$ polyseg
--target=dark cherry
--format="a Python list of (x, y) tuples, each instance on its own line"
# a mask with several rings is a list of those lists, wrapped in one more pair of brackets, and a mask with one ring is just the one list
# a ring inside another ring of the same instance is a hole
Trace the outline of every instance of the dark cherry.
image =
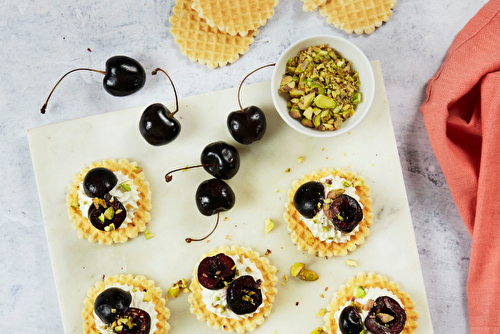
[(332, 222), (341, 232), (348, 233), (352, 232), (363, 218), (363, 212), (361, 207), (355, 199), (348, 195), (343, 194), (338, 197), (334, 199), (329, 205), (328, 211), (330, 211), (327, 217), (331, 217)]
[(258, 307), (262, 304), (262, 294), (260, 288), (262, 283), (260, 280), (256, 282), (253, 277), (249, 275), (239, 277), (228, 286), (226, 298), (228, 307), (235, 313), (239, 315), (247, 314), (256, 311)]
[[(115, 197), (110, 195), (111, 194), (106, 194), (103, 199), (107, 205), (105, 209), (103, 205), (98, 205), (97, 208), (93, 202), (90, 206), (88, 214), (89, 220), (94, 227), (100, 230), (104, 231), (107, 226), (113, 224), (115, 229), (119, 228), (125, 219), (127, 214), (126, 210), (122, 203)], [(110, 219), (105, 218), (105, 213), (110, 207), (114, 209), (113, 217)], [(100, 220), (103, 219), (103, 221)]]
[(227, 126), (232, 137), (238, 142), (242, 144), (248, 145), (262, 138), (265, 133), (267, 126), (265, 115), (259, 107), (251, 106), (244, 109), (232, 112), (228, 115), (227, 122)]
[(125, 56), (115, 56), (108, 59), (106, 63), (106, 67), (105, 71), (88, 68), (79, 68), (71, 70), (62, 76), (53, 88), (41, 109), (41, 113), (44, 114), (46, 110), (48, 102), (55, 89), (64, 78), (69, 74), (76, 71), (90, 71), (100, 73), (104, 75), (103, 86), (107, 92), (114, 96), (127, 96), (139, 90), (144, 86), (146, 79), (146, 75), (143, 67), (135, 59)]
[(198, 209), (203, 215), (208, 216), (215, 214), (217, 214), (217, 220), (215, 226), (209, 234), (202, 238), (186, 238), (185, 241), (190, 244), (193, 241), (202, 241), (209, 237), (216, 229), (218, 225), (220, 217), (220, 212), (229, 210), (235, 205), (235, 194), (228, 184), (221, 180), (216, 178), (208, 180), (201, 183), (197, 189), (195, 199)]
[(99, 294), (96, 298), (94, 302), (94, 310), (96, 314), (105, 324), (109, 324), (122, 317), (129, 308), (132, 298), (130, 293), (121, 289), (117, 287), (110, 287)]
[[(374, 304), (367, 316), (365, 320), (365, 325), (368, 330), (374, 334), (398, 334), (402, 332), (404, 328), (406, 320), (406, 313), (396, 300), (388, 296), (384, 296), (376, 299)], [(381, 321), (383, 313), (395, 318), (387, 322)]]
[(188, 169), (203, 167), (207, 172), (216, 178), (221, 179), (229, 179), (235, 176), (239, 169), (240, 165), (240, 159), (238, 151), (234, 146), (222, 141), (218, 141), (207, 145), (203, 150), (201, 154), (201, 164), (199, 165), (185, 167), (176, 169), (169, 172), (165, 175), (166, 182), (170, 182), (172, 179), (172, 174), (179, 171), (184, 171)]
[(205, 147), (201, 154), (201, 163), (207, 172), (216, 178), (221, 179), (230, 179), (235, 176), (239, 169), (240, 165), (240, 159), (238, 151), (234, 146), (222, 141), (218, 141), (210, 144)]
[(229, 185), (225, 182), (219, 179), (209, 179), (201, 183), (197, 189), (195, 198), (198, 209), (203, 215), (208, 216), (224, 211), (230, 210), (235, 205), (235, 194)]
[(136, 308), (131, 307), (124, 314), (123, 318), (130, 318), (131, 324), (131, 328), (128, 323), (123, 324), (122, 330), (118, 331), (115, 329), (114, 333), (129, 334), (149, 334), (151, 326), (151, 319), (149, 315), (146, 311)]
[(106, 72), (103, 83), (105, 90), (113, 96), (126, 96), (134, 93), (139, 90), (144, 86), (146, 79), (145, 70), (138, 61), (126, 56), (115, 56), (108, 59), (106, 63)]
[(256, 106), (252, 106), (245, 108), (242, 107), (240, 99), (240, 94), (241, 88), (245, 80), (253, 73), (263, 68), (276, 65), (274, 64), (269, 64), (260, 67), (248, 74), (240, 83), (237, 95), (240, 109), (229, 114), (227, 118), (227, 126), (230, 133), (237, 142), (247, 145), (259, 140), (264, 136), (267, 127), (267, 123), (265, 115), (260, 108)]
[(105, 194), (109, 193), (117, 184), (118, 180), (115, 174), (110, 170), (106, 168), (102, 167), (97, 167), (88, 171), (84, 178), (83, 183), (84, 192), (88, 197), (92, 198), (96, 197), (103, 198)]
[(180, 133), (181, 129), (181, 123), (174, 117), (178, 110), (178, 99), (174, 84), (170, 77), (164, 70), (157, 68), (151, 74), (156, 75), (158, 71), (160, 71), (166, 74), (172, 85), (174, 92), (176, 105), (176, 109), (173, 113), (165, 106), (160, 103), (155, 103), (147, 107), (142, 114), (139, 123), (139, 130), (144, 139), (151, 145), (156, 146), (166, 145), (176, 139)]
[(359, 334), (363, 329), (363, 322), (360, 314), (358, 310), (352, 305), (347, 305), (342, 311), (339, 317), (339, 328), (342, 334)]
[(324, 187), (322, 183), (317, 181), (310, 181), (301, 185), (297, 190), (294, 196), (293, 201), (295, 207), (303, 217), (310, 219), (314, 217), (321, 209), (325, 198), (324, 191)]
[(232, 258), (222, 253), (220, 253), (214, 256), (204, 258), (199, 264), (197, 276), (201, 285), (207, 289), (214, 290), (223, 288), (233, 280), (236, 274), (235, 263)]

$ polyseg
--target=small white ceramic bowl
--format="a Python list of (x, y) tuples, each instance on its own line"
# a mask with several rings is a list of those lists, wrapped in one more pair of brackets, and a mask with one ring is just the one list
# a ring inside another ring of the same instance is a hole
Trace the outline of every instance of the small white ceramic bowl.
[[(370, 108), (374, 97), (375, 84), (373, 71), (369, 61), (363, 52), (356, 46), (352, 43), (342, 38), (329, 35), (315, 35), (298, 41), (286, 49), (281, 55), (276, 63), (272, 76), (271, 87), (272, 100), (278, 112), (286, 123), (299, 132), (310, 136), (319, 137), (328, 137), (340, 135), (350, 130), (362, 120)], [(355, 114), (345, 121), (341, 129), (330, 131), (322, 131), (304, 126), (298, 121), (292, 118), (289, 114), (289, 109), (287, 106), (288, 99), (286, 94), (278, 91), (286, 70), (286, 64), (289, 59), (294, 57), (303, 49), (321, 44), (326, 44), (340, 52), (342, 56), (350, 61), (354, 70), (358, 71), (360, 80), (360, 85), (359, 89), (362, 94), (362, 102), (357, 105)]]

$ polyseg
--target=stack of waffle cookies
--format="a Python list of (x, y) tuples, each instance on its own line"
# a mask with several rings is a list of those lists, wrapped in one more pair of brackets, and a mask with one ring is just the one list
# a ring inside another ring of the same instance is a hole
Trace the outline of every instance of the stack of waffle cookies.
[(169, 20), (172, 25), (170, 29), (176, 43), (180, 46), (181, 52), (194, 62), (198, 62), (212, 69), (234, 63), (239, 57), (247, 52), (255, 37), (259, 32), (259, 28), (265, 25), (274, 14), (274, 7), (278, 5), (279, 0), (242, 0), (238, 1), (224, 0), (177, 0)]
[(302, 7), (304, 11), (314, 11), (319, 8), (320, 14), (325, 17), (328, 24), (333, 24), (336, 28), (341, 29), (348, 33), (364, 34), (370, 34), (374, 32), (375, 28), (380, 27), (383, 23), (388, 21), (392, 14), (392, 11), (396, 5), (397, 0), (302, 0), (304, 3)]

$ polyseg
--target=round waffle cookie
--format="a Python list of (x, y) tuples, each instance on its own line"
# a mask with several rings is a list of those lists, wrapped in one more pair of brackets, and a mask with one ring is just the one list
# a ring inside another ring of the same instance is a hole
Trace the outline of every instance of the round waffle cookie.
[(170, 31), (174, 37), (175, 43), (179, 45), (182, 53), (187, 56), (193, 62), (197, 62), (211, 69), (224, 66), (230, 63), (234, 63), (239, 57), (247, 52), (251, 43), (253, 43), (255, 37), (258, 33), (257, 29), (249, 32), (246, 37), (238, 36), (232, 36), (219, 30), (219, 29), (210, 27), (205, 20), (201, 18), (195, 10), (191, 8), (192, 0), (177, 0), (176, 5), (173, 9), (173, 15), (170, 16), (169, 20), (172, 25)]
[(225, 32), (232, 36), (239, 34), (241, 36), (247, 36), (251, 31), (256, 30), (260, 27), (265, 25), (267, 21), (274, 15), (274, 7), (278, 5), (279, 0), (241, 0), (237, 1), (229, 0), (193, 0), (192, 8), (197, 11), (200, 17), (206, 20), (207, 24), (213, 28), (217, 28), (221, 31)]
[[(84, 168), (73, 177), (73, 181), (69, 186), (69, 192), (66, 198), (69, 218), (73, 223), (73, 228), (78, 231), (79, 237), (93, 243), (97, 242), (100, 244), (125, 243), (128, 239), (134, 238), (141, 232), (146, 231), (146, 225), (150, 220), (149, 210), (151, 209), (151, 193), (149, 187), (149, 183), (144, 179), (144, 175), (141, 169), (137, 167), (136, 163), (130, 163), (126, 158), (118, 161), (114, 160), (107, 160), (100, 162), (93, 162), (89, 166)], [(88, 219), (83, 216), (78, 205), (78, 190), (87, 172), (96, 167), (104, 167), (114, 172), (119, 171), (123, 174), (129, 177), (137, 188), (140, 198), (137, 204), (138, 208), (132, 219), (132, 223), (128, 223), (126, 227), (107, 232), (99, 230), (92, 225)]]
[[(167, 321), (170, 316), (170, 311), (165, 305), (165, 300), (162, 296), (162, 292), (161, 288), (155, 286), (154, 281), (148, 280), (143, 276), (135, 276), (128, 274), (130, 275), (124, 275), (106, 276), (103, 280), (98, 282), (87, 291), (87, 297), (84, 301), (85, 306), (82, 312), (82, 317), (84, 321), (83, 327), (84, 327), (83, 334), (100, 334), (100, 331), (96, 328), (95, 319), (93, 314), (94, 308), (94, 302), (98, 294), (105, 290), (106, 286), (111, 286), (116, 283), (132, 286), (142, 291), (150, 290), (152, 293), (152, 303), (155, 305), (154, 308), (157, 313), (157, 321), (155, 334), (165, 334), (169, 332), (170, 326)], [(154, 328), (151, 328), (150, 332), (153, 333)]]
[[(339, 256), (343, 256), (355, 250), (357, 246), (363, 244), (365, 239), (369, 234), (369, 228), (373, 223), (372, 202), (369, 187), (365, 185), (363, 177), (359, 176), (352, 172), (345, 171), (341, 169), (335, 169), (327, 168), (320, 171), (315, 171), (302, 177), (302, 179), (294, 182), (288, 196), (288, 201), (284, 215), (284, 219), (288, 222), (288, 227), (292, 240), (296, 245), (299, 250), (324, 257)], [(349, 181), (357, 180), (362, 181), (362, 185), (356, 187), (356, 194), (360, 197), (360, 201), (363, 206), (363, 212), (364, 218), (359, 224), (359, 230), (351, 235), (351, 239), (344, 243), (339, 243), (322, 241), (314, 236), (305, 223), (300, 219), (301, 215), (296, 209), (293, 202), (293, 198), (295, 193), (300, 186), (306, 182), (318, 180), (329, 175), (341, 177)]]
[(327, 23), (336, 25), (335, 27), (343, 30), (350, 34), (354, 32), (360, 34), (364, 33), (369, 34), (373, 33), (376, 27), (380, 27), (383, 22), (387, 22), (391, 16), (393, 8), (396, 6), (397, 0), (329, 0), (320, 7), (320, 14), (326, 18)]
[(324, 317), (325, 323), (323, 328), (327, 333), (336, 334), (338, 329), (337, 322), (334, 317), (335, 312), (345, 305), (353, 296), (354, 287), (357, 285), (365, 288), (374, 287), (384, 288), (394, 293), (403, 304), (406, 315), (406, 322), (402, 334), (408, 334), (413, 333), (417, 327), (417, 321), (419, 317), (419, 313), (414, 309), (415, 305), (407, 293), (400, 291), (398, 284), (394, 282), (389, 282), (386, 277), (370, 273), (367, 275), (363, 273), (360, 273), (355, 277), (350, 278), (346, 284), (341, 286), (338, 291), (334, 294), (331, 302), (327, 308), (327, 312)]
[(200, 261), (206, 257), (213, 256), (220, 253), (228, 255), (237, 255), (241, 258), (246, 257), (257, 266), (263, 276), (263, 281), (262, 285), (266, 290), (265, 294), (266, 298), (263, 301), (263, 307), (257, 312), (252, 314), (248, 317), (240, 320), (221, 317), (208, 310), (202, 299), (201, 286), (197, 278), (197, 265), (194, 271), (192, 281), (190, 285), (191, 293), (188, 298), (191, 305), (190, 309), (191, 313), (195, 314), (200, 321), (206, 321), (209, 326), (218, 329), (222, 329), (225, 331), (234, 331), (241, 333), (253, 331), (257, 326), (263, 323), (265, 319), (270, 313), (277, 291), (276, 287), (278, 280), (276, 276), (277, 268), (271, 265), (268, 259), (260, 256), (260, 254), (248, 248), (222, 246), (212, 250), (201, 258)]
[(307, 12), (310, 11), (314, 11), (320, 6), (324, 4), (327, 0), (302, 0), (304, 3), (302, 9)]

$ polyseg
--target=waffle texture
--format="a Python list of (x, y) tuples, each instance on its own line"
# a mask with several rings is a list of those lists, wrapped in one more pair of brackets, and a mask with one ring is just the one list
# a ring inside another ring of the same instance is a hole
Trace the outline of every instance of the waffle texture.
[(265, 25), (270, 18), (274, 15), (274, 7), (278, 5), (279, 0), (241, 0), (237, 1), (229, 0), (193, 0), (192, 7), (206, 22), (210, 27), (215, 28), (232, 36), (239, 35), (244, 37), (248, 35), (250, 31), (256, 30), (260, 27)]
[(343, 30), (348, 33), (364, 34), (369, 34), (373, 33), (376, 27), (380, 27), (383, 22), (387, 22), (392, 15), (392, 11), (396, 5), (397, 0), (329, 0), (319, 7), (320, 14), (326, 18), (327, 23), (336, 25), (335, 27)]
[[(68, 209), (68, 214), (74, 229), (78, 231), (78, 236), (82, 239), (86, 239), (90, 242), (109, 245), (115, 243), (123, 243), (132, 238), (135, 238), (139, 232), (145, 232), (147, 223), (150, 221), (151, 197), (151, 192), (149, 186), (149, 182), (144, 179), (144, 173), (138, 169), (136, 163), (124, 159), (117, 161), (112, 159), (92, 163), (83, 169), (73, 177), (73, 181), (69, 186), (69, 192), (66, 198)], [(120, 171), (131, 179), (138, 190), (140, 198), (137, 204), (138, 208), (129, 224), (124, 228), (119, 228), (113, 231), (108, 232), (102, 231), (94, 227), (87, 218), (83, 216), (78, 206), (75, 207), (75, 203), (78, 203), (78, 189), (88, 171), (97, 167), (104, 167), (114, 172)]]
[(232, 36), (216, 28), (209, 26), (207, 22), (198, 15), (198, 12), (191, 8), (192, 0), (177, 0), (176, 4), (169, 19), (171, 24), (170, 31), (174, 37), (175, 43), (179, 45), (182, 53), (187, 56), (193, 62), (198, 62), (203, 65), (205, 65), (210, 69), (225, 66), (238, 60), (241, 55), (245, 54), (248, 50), (250, 45), (254, 42), (254, 38), (258, 33), (258, 29), (250, 31), (245, 37), (238, 35)]
[(324, 4), (327, 0), (302, 0), (304, 3), (302, 9), (307, 12), (311, 11), (315, 11), (318, 7)]
[[(135, 276), (128, 274), (130, 275), (122, 275), (106, 276), (102, 281), (98, 281), (95, 286), (90, 288), (87, 293), (87, 297), (84, 301), (84, 308), (82, 312), (82, 317), (84, 321), (83, 329), (83, 334), (100, 334), (100, 331), (96, 328), (94, 314), (93, 316), (94, 306), (94, 301), (99, 293), (105, 290), (106, 285), (110, 286), (116, 283), (132, 286), (140, 290), (152, 290), (152, 301), (155, 306), (155, 310), (158, 314), (155, 334), (165, 334), (169, 332), (170, 326), (167, 322), (170, 316), (170, 310), (165, 305), (165, 300), (162, 296), (162, 292), (161, 288), (155, 286), (154, 281), (148, 280), (143, 276)], [(151, 332), (154, 330), (151, 327)]]
[(221, 247), (213, 249), (208, 253), (204, 255), (201, 259), (221, 253), (228, 255), (237, 255), (241, 258), (243, 257), (247, 258), (256, 265), (263, 275), (263, 286), (266, 290), (265, 294), (266, 298), (263, 302), (264, 306), (257, 312), (245, 319), (238, 320), (221, 317), (209, 311), (202, 300), (201, 286), (197, 278), (197, 265), (194, 271), (192, 281), (190, 285), (191, 293), (188, 298), (191, 305), (190, 309), (191, 313), (195, 314), (200, 321), (206, 321), (209, 326), (218, 329), (222, 329), (229, 332), (234, 331), (241, 333), (253, 331), (259, 325), (263, 323), (265, 319), (270, 313), (277, 291), (276, 287), (278, 280), (276, 274), (277, 268), (271, 265), (266, 257), (261, 257), (260, 254), (248, 248), (221, 246)]
[[(288, 201), (285, 209), (284, 218), (288, 224), (288, 228), (292, 240), (300, 251), (306, 251), (311, 254), (324, 257), (339, 256), (343, 256), (353, 251), (360, 245), (364, 243), (365, 239), (370, 233), (369, 229), (373, 221), (372, 204), (369, 187), (365, 185), (364, 178), (355, 173), (337, 169), (326, 168), (320, 171), (315, 171), (302, 177), (302, 179), (293, 183), (292, 188), (288, 194)], [(356, 194), (360, 197), (360, 201), (363, 206), (363, 212), (364, 218), (359, 224), (359, 230), (352, 235), (349, 241), (345, 243), (339, 243), (322, 241), (315, 237), (304, 222), (300, 220), (300, 214), (295, 207), (293, 201), (294, 194), (301, 185), (310, 181), (318, 180), (329, 175), (342, 177), (348, 181), (357, 180), (363, 181), (361, 186), (356, 186)]]
[(415, 305), (407, 293), (400, 291), (398, 284), (394, 282), (389, 282), (386, 277), (371, 273), (366, 274), (360, 273), (355, 277), (350, 278), (346, 284), (341, 286), (338, 291), (334, 294), (331, 302), (327, 308), (327, 312), (324, 317), (325, 323), (323, 328), (327, 333), (336, 334), (338, 327), (337, 323), (334, 317), (334, 313), (346, 304), (346, 302), (353, 297), (354, 286), (358, 285), (366, 288), (373, 287), (377, 287), (391, 291), (400, 299), (404, 307), (406, 314), (406, 322), (402, 334), (412, 334), (418, 326), (417, 321), (419, 317), (419, 313), (414, 309)]

